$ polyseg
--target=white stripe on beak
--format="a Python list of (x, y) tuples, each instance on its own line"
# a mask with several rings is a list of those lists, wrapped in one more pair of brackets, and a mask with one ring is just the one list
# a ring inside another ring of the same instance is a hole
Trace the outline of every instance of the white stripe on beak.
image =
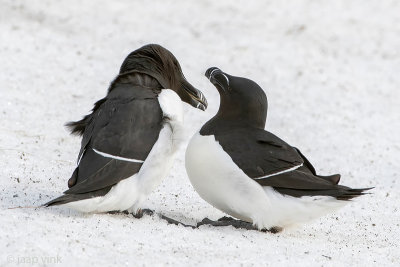
[(212, 76), (213, 72), (217, 71), (215, 70), (220, 70), (217, 68), (215, 68), (215, 69), (211, 71), (210, 76), (209, 80), (210, 78), (210, 81)]

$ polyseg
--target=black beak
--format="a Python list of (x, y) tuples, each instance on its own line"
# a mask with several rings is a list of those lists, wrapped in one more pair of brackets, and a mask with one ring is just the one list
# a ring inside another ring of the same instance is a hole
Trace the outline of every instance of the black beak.
[(188, 97), (181, 97), (182, 100), (188, 103), (194, 107), (202, 110), (205, 111), (208, 105), (207, 101), (203, 93), (199, 90), (194, 87), (188, 82), (185, 80), (183, 81), (182, 86)]
[(216, 88), (220, 91), (228, 91), (229, 89), (229, 79), (227, 75), (217, 67), (210, 67), (205, 73), (205, 75)]

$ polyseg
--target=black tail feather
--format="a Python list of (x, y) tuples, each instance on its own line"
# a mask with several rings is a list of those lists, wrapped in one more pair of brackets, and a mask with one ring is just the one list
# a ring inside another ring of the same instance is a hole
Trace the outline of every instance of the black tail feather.
[(339, 200), (350, 200), (356, 197), (363, 196), (361, 195), (372, 194), (370, 193), (364, 192), (373, 189), (373, 187), (370, 188), (366, 188), (354, 189), (349, 189), (348, 192), (345, 193), (341, 195), (335, 197)]
[(60, 205), (75, 201), (79, 200), (81, 200), (76, 198), (76, 195), (63, 195), (50, 201), (42, 205), (46, 207)]
[(83, 200), (92, 198), (97, 197), (105, 196), (110, 190), (113, 186), (109, 186), (102, 189), (86, 193), (80, 194), (65, 194), (46, 203), (42, 205), (46, 207), (60, 205), (65, 204), (71, 202)]
[(87, 123), (89, 119), (90, 115), (86, 115), (84, 118), (78, 121), (73, 122), (69, 122), (64, 125), (70, 130), (71, 134), (82, 136), (85, 130)]
[(86, 127), (89, 123), (94, 112), (105, 102), (107, 98), (105, 98), (98, 100), (94, 105), (93, 110), (92, 108), (92, 113), (85, 116), (84, 117), (84, 118), (78, 121), (72, 122), (74, 121), (66, 123), (65, 126), (70, 130), (71, 134), (79, 135), (82, 136), (86, 128)]
[(364, 192), (374, 188), (369, 188), (353, 189), (343, 186), (336, 186), (338, 187), (326, 190), (312, 190), (298, 189), (280, 188), (274, 187), (275, 190), (284, 195), (288, 195), (293, 197), (314, 196), (329, 196), (334, 197), (339, 200), (344, 200), (346, 201), (369, 193)]

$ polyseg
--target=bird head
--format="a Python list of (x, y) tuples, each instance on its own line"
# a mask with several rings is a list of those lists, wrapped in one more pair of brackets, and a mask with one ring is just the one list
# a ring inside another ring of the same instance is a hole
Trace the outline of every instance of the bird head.
[(173, 90), (178, 94), (182, 101), (202, 110), (207, 109), (207, 101), (202, 92), (189, 83), (184, 76), (180, 65), (178, 61), (170, 51), (159, 45), (155, 44), (148, 44), (130, 53), (123, 62), (120, 69), (120, 75), (131, 72), (137, 72), (146, 74), (156, 79), (163, 88)]
[(264, 129), (267, 115), (268, 101), (265, 93), (259, 85), (250, 79), (240, 77), (236, 77), (228, 74), (216, 67), (211, 67), (206, 71), (205, 75), (216, 88), (220, 95), (220, 107), (217, 116), (226, 120), (234, 121), (238, 123), (245, 123), (260, 128)]

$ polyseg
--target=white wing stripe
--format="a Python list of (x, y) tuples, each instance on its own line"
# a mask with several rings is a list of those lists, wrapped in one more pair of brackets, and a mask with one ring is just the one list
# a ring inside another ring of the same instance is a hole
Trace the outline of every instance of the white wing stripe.
[(260, 177), (256, 178), (252, 178), (256, 180), (258, 179), (262, 179), (278, 175), (292, 171), (293, 171), (301, 167), (302, 165), (303, 167), (303, 163), (301, 164), (288, 169), (275, 173)]
[(81, 154), (77, 162), (77, 166), (79, 166), (81, 160), (86, 150), (87, 149), (84, 149)]
[(93, 151), (98, 154), (104, 157), (111, 158), (123, 161), (126, 161), (138, 163), (144, 163), (144, 161), (140, 160), (126, 158), (118, 156), (113, 155), (103, 152), (97, 150), (93, 148)]

